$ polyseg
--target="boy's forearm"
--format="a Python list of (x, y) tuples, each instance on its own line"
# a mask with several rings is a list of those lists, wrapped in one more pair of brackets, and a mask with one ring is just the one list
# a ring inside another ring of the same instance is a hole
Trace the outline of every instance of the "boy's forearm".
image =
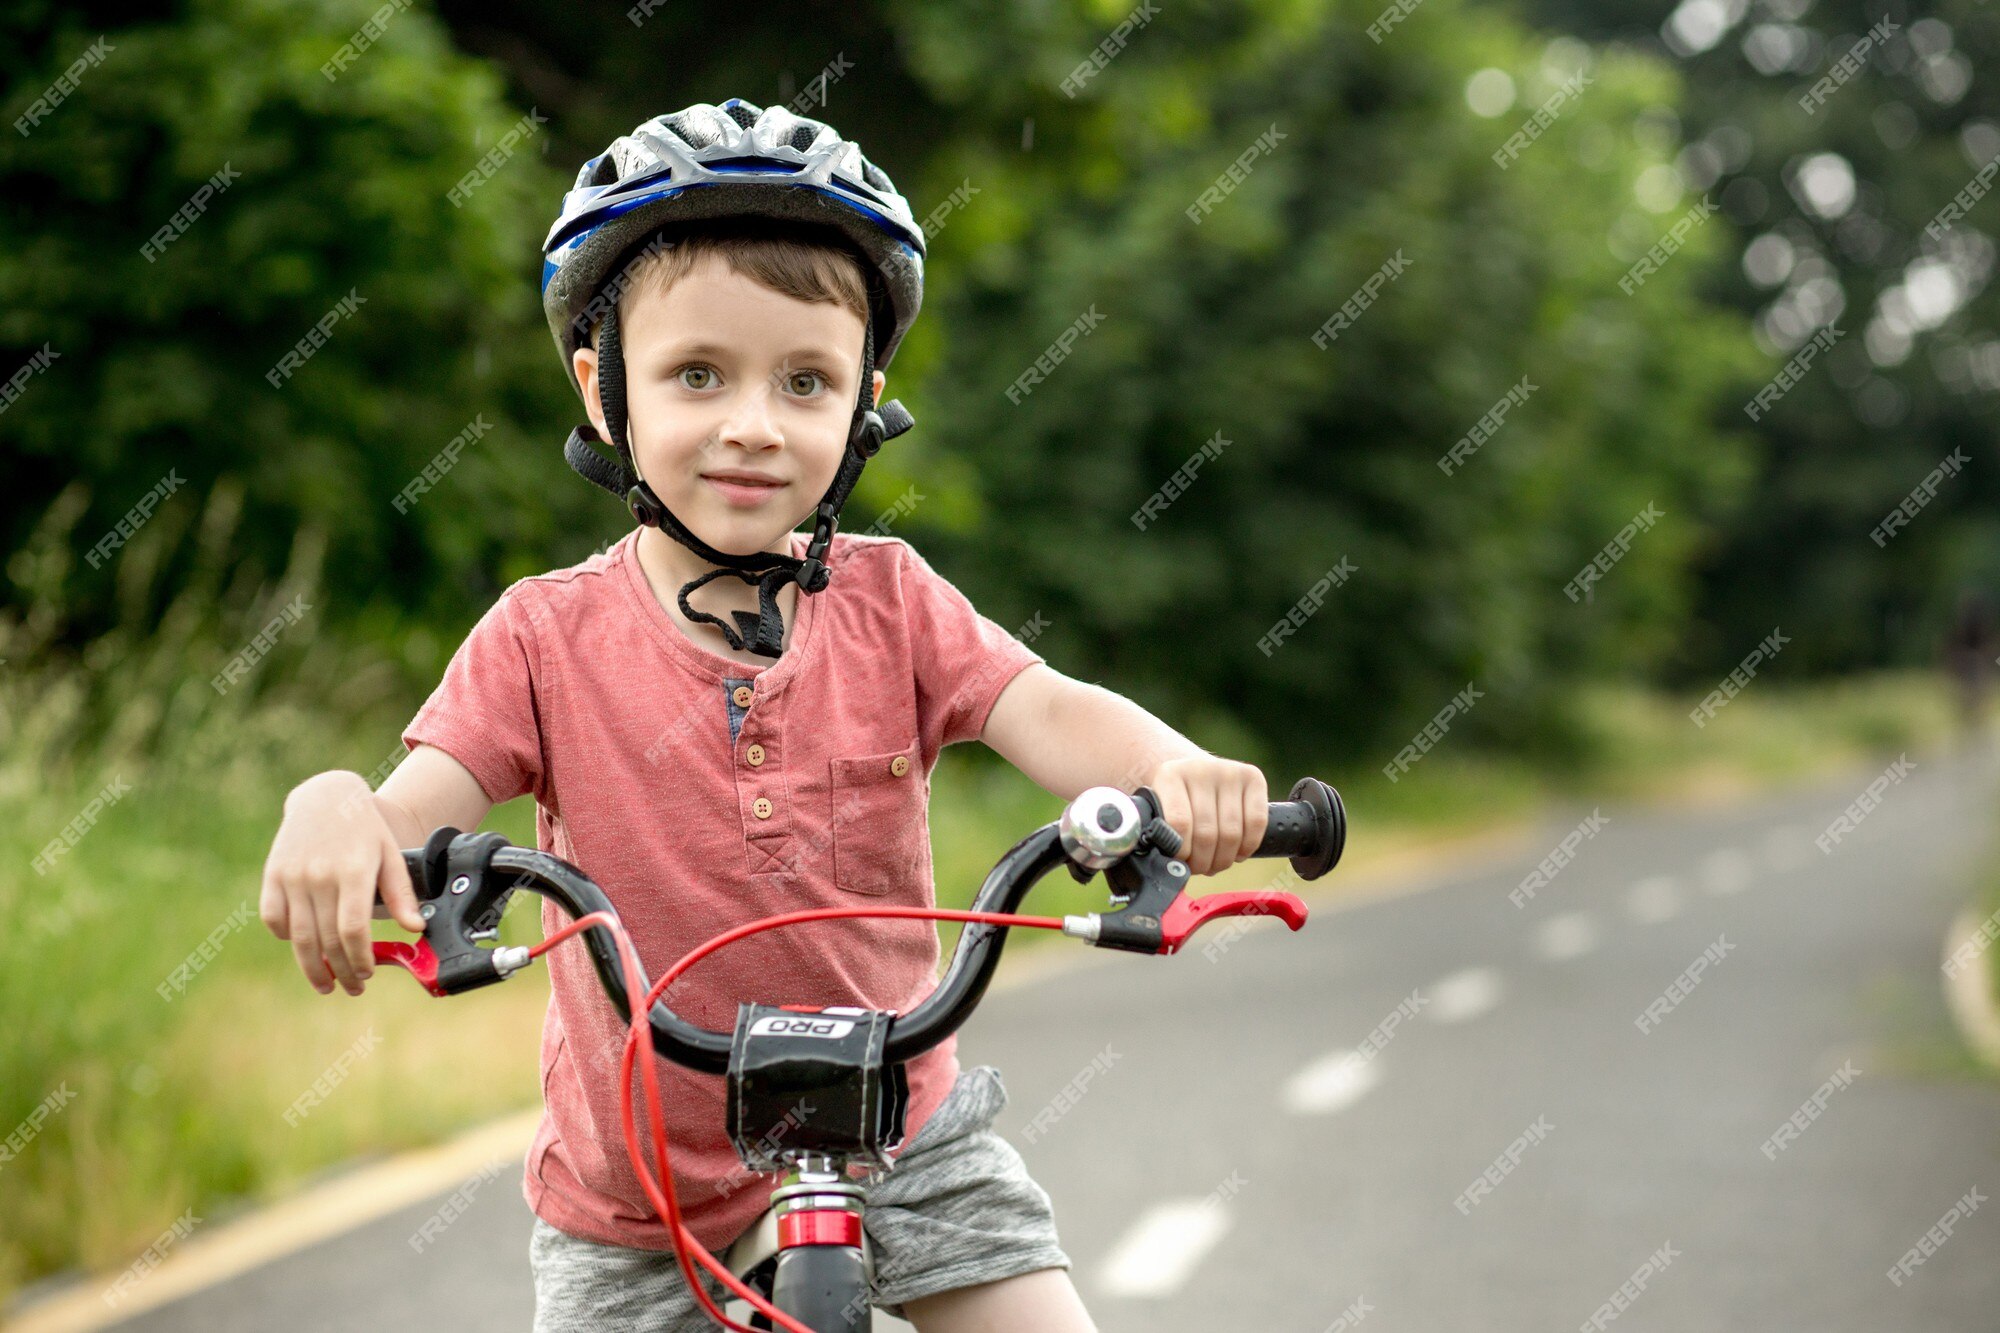
[(423, 847), (430, 831), (422, 825), (416, 817), (395, 801), (376, 792), (371, 794), (375, 807), (389, 828), (398, 846), (402, 848)]
[(1157, 765), (1168, 760), (1203, 755), (1205, 751), (1139, 705), (1119, 694), (1085, 682), (1064, 679), (1049, 698), (1047, 722), (1039, 735), (1042, 742), (1023, 771), (1045, 789), (1066, 802), (1088, 787), (1104, 784), (1128, 791), (1148, 782)]
[(989, 713), (981, 738), (1033, 781), (1066, 802), (1095, 784), (1130, 791), (1145, 785), (1158, 797), (1161, 817), (1184, 839), (1177, 856), (1196, 874), (1212, 874), (1257, 851), (1267, 826), (1268, 783), (1254, 765), (1209, 754), (1139, 705), (1111, 691), (1066, 677), (1042, 663), (1021, 671), (1002, 691)]

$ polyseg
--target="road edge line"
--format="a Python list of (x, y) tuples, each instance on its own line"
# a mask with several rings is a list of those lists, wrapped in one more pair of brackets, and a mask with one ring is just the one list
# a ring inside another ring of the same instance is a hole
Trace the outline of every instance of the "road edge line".
[[(1980, 954), (1972, 960), (1977, 965), (1962, 967), (1955, 973), (1945, 970), (1943, 985), (1947, 1007), (1968, 1049), (1987, 1068), (2000, 1072), (2000, 1000), (1995, 997), (1991, 964)], [(1966, 907), (1954, 918), (1946, 934), (1942, 956), (1947, 963), (1978, 932), (1983, 921), (1975, 907)]]
[(105, 1308), (103, 1291), (118, 1275), (94, 1275), (18, 1311), (5, 1325), (7, 1333), (92, 1333), (213, 1286), (459, 1186), (500, 1160), (524, 1157), (543, 1114), (538, 1108), (487, 1122), (446, 1142), (360, 1167), (267, 1206), (253, 1210), (179, 1246), (114, 1310)]

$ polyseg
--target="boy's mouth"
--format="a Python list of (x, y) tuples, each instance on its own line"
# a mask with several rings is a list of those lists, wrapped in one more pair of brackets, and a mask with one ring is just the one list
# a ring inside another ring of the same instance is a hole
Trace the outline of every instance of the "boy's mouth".
[(752, 508), (765, 503), (786, 487), (787, 483), (775, 478), (756, 473), (730, 470), (702, 474), (703, 478), (733, 507)]

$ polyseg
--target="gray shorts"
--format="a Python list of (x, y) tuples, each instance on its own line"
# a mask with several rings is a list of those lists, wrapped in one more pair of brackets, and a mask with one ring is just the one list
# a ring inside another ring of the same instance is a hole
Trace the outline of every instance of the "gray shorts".
[[(991, 1066), (962, 1067), (950, 1093), (889, 1169), (870, 1183), (864, 1224), (874, 1264), (873, 1305), (901, 1319), (908, 1300), (1044, 1269), (1072, 1266), (1058, 1242), (1049, 1196), (1029, 1175), (1018, 1151), (991, 1126), (1009, 1100), (998, 1070)], [(672, 1252), (631, 1249), (573, 1237), (536, 1217), (529, 1256), (536, 1289), (535, 1333), (704, 1333), (717, 1327), (691, 1296)], [(703, 1270), (699, 1275), (720, 1307), (724, 1290)]]

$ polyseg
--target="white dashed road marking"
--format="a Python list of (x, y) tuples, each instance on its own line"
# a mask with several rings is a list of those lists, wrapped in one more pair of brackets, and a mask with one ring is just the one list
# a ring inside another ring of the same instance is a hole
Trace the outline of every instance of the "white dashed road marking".
[(1498, 1004), (1502, 990), (1499, 974), (1494, 969), (1481, 967), (1463, 970), (1443, 978), (1430, 989), (1431, 1005), (1427, 1013), (1433, 1021), (1447, 1024), (1467, 1021), (1488, 1012)]
[(1809, 862), (1812, 852), (1811, 835), (1798, 825), (1787, 825), (1769, 830), (1762, 843), (1762, 852), (1766, 865), (1775, 872), (1786, 873), (1799, 869)]
[(1598, 945), (1598, 932), (1590, 916), (1581, 912), (1570, 912), (1554, 916), (1541, 923), (1535, 934), (1535, 948), (1543, 958), (1553, 961), (1562, 961), (1592, 952)]
[(1158, 1204), (1143, 1214), (1117, 1245), (1099, 1270), (1098, 1287), (1106, 1295), (1133, 1298), (1158, 1298), (1171, 1295), (1183, 1285), (1204, 1256), (1222, 1239), (1232, 1225), (1227, 1209), (1215, 1200), (1183, 1199)]
[(1699, 869), (1699, 878), (1704, 890), (1714, 896), (1732, 895), (1749, 888), (1754, 881), (1754, 866), (1749, 856), (1737, 849), (1729, 848), (1712, 852), (1702, 860)]
[(1657, 924), (1678, 915), (1683, 905), (1677, 881), (1672, 876), (1654, 876), (1636, 883), (1628, 893), (1627, 908), (1634, 919), (1644, 924)]
[(1285, 1109), (1295, 1114), (1326, 1114), (1344, 1109), (1358, 1101), (1381, 1081), (1380, 1070), (1354, 1050), (1335, 1051), (1315, 1061), (1289, 1080), (1281, 1096)]

